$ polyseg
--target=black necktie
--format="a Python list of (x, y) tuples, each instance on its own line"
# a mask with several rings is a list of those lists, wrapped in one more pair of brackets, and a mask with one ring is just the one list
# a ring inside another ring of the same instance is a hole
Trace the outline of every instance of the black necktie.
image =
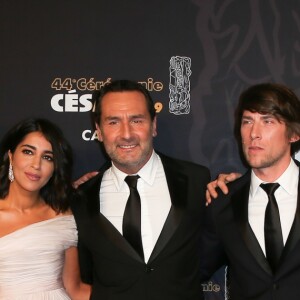
[(277, 203), (274, 194), (276, 190), (280, 185), (277, 183), (269, 183), (267, 184), (260, 184), (261, 188), (264, 189), (268, 196), (269, 201), (268, 202), (265, 213), (265, 228), (264, 226), (265, 242), (266, 256), (269, 263), (274, 273), (278, 265), (279, 261), (283, 248), (283, 240), (281, 228), (280, 217)]
[(125, 181), (128, 185), (130, 190), (130, 194), (125, 208), (123, 219), (123, 235), (126, 239), (144, 260), (144, 255), (143, 250), (141, 234), (141, 203), (139, 194), (137, 188), (137, 181), (140, 176), (136, 175), (134, 176), (126, 176)]

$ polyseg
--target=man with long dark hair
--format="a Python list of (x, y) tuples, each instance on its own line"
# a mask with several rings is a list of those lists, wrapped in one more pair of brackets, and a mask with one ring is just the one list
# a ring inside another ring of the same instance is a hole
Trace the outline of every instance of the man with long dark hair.
[(204, 249), (206, 253), (201, 261), (202, 266), (203, 278), (208, 278), (220, 265), (228, 264), (227, 283), (229, 299), (260, 299), (295, 300), (300, 298), (300, 198), (299, 163), (292, 158), (293, 154), (300, 149), (300, 102), (296, 95), (288, 88), (279, 84), (267, 83), (253, 86), (247, 89), (240, 97), (236, 113), (236, 132), (246, 163), (251, 167), (245, 175), (228, 185), (229, 193), (221, 196), (209, 205), (206, 231), (204, 237)]

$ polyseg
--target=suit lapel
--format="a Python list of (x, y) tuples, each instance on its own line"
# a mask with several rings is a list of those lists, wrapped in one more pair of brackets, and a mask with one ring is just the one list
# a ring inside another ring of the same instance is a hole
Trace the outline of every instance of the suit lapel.
[(87, 182), (91, 185), (88, 187), (87, 204), (88, 211), (91, 216), (98, 215), (100, 211), (100, 206), (99, 195), (101, 180), (102, 182), (103, 173), (99, 173), (97, 176), (92, 179), (91, 178), (91, 182)]
[(272, 271), (270, 267), (255, 235), (249, 223), (248, 218), (248, 203), (250, 184), (250, 180), (248, 180), (246, 184), (237, 192), (232, 196), (232, 204), (234, 216), (240, 230), (243, 239), (246, 245), (250, 252), (264, 271), (272, 275)]
[(100, 201), (99, 197), (100, 187), (104, 172), (109, 166), (108, 164), (107, 167), (102, 169), (96, 177), (92, 179), (91, 184), (89, 188), (88, 199), (88, 209), (93, 225), (100, 229), (104, 236), (113, 244), (127, 254), (136, 260), (143, 263), (143, 261), (136, 251), (132, 247), (127, 241), (113, 225), (100, 211)]
[[(250, 182), (243, 186), (241, 190), (239, 191), (232, 197), (234, 214), (235, 218), (239, 224), (240, 229), (244, 240), (248, 248), (255, 258), (259, 264), (267, 273), (272, 274), (271, 269), (259, 244), (249, 224), (248, 219), (248, 198), (249, 194)], [(295, 247), (299, 243), (300, 239), (300, 179), (298, 184), (297, 207), (293, 224), (282, 254), (280, 261), (279, 268), (284, 262), (287, 258), (289, 254)]]
[(188, 195), (187, 187), (188, 185), (186, 176), (181, 173), (174, 165), (174, 160), (172, 164), (166, 159), (162, 156), (161, 158), (166, 176), (168, 187), (170, 194), (172, 205), (169, 213), (162, 230), (160, 235), (154, 248), (149, 259), (149, 262), (153, 261), (159, 254), (163, 249), (169, 241), (175, 232), (179, 225), (181, 221), (184, 210), (185, 204), (184, 199), (187, 199)]
[[(188, 184), (186, 176), (180, 172), (179, 168), (174, 164), (174, 160), (170, 161), (161, 154), (161, 158), (166, 176), (169, 191), (172, 204), (170, 211), (162, 229), (161, 233), (153, 250), (149, 259), (149, 263), (154, 260), (164, 248), (178, 227), (181, 221), (184, 209), (188, 195), (187, 188)], [(108, 165), (101, 170), (100, 174), (93, 179), (89, 189), (88, 202), (88, 209), (92, 219), (92, 221), (112, 243), (137, 261), (144, 262), (137, 253), (120, 233), (100, 211), (99, 191), (104, 171), (110, 166)]]
[[(232, 199), (232, 205), (233, 209), (234, 217), (239, 227), (244, 241), (247, 247), (263, 270), (272, 276), (272, 271), (264, 254), (249, 223), (248, 218), (248, 203), (250, 184), (250, 172), (245, 176), (246, 180), (242, 183), (242, 187), (237, 192), (233, 194)], [(298, 187), (297, 202), (297, 207), (293, 224), (291, 229), (281, 257), (278, 272), (290, 254), (300, 242), (300, 175), (299, 178)], [(295, 163), (299, 166), (298, 162)]]
[(125, 253), (134, 259), (142, 263), (144, 263), (143, 259), (138, 254), (127, 241), (120, 233), (110, 222), (101, 212), (98, 216), (94, 216), (93, 218), (93, 222), (99, 226), (96, 227), (100, 228), (104, 236), (113, 244), (120, 249)]
[(280, 260), (280, 264), (284, 261), (291, 251), (293, 250), (300, 240), (300, 177), (299, 179), (298, 186), (297, 205), (295, 216), (295, 218), (291, 229), (286, 243)]

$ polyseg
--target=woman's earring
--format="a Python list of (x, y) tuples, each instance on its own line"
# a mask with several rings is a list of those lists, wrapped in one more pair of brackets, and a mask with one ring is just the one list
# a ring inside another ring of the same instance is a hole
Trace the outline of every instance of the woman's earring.
[(13, 182), (14, 181), (14, 177), (13, 170), (11, 162), (9, 166), (8, 179), (11, 181), (9, 182)]

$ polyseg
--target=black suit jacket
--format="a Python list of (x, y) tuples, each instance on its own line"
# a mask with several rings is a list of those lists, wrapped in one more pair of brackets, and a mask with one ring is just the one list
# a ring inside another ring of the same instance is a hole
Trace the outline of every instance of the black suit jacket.
[(200, 251), (199, 246), (199, 239), (204, 221), (205, 201), (205, 188), (210, 179), (208, 168), (191, 163), (173, 159), (160, 154), (165, 172), (172, 203), (170, 211), (158, 240), (147, 264), (146, 264), (112, 224), (100, 213), (99, 194), (103, 172), (82, 187), (84, 197), (73, 202), (72, 207), (78, 228), (79, 240), (78, 244), (82, 277), (84, 281), (93, 284), (93, 289), (91, 299), (117, 300), (141, 300), (145, 299), (158, 300), (178, 300), (189, 299), (198, 300), (203, 298), (200, 279), (199, 266)]
[(217, 268), (223, 264), (228, 264), (228, 291), (230, 299), (250, 299), (265, 300), (269, 299), (284, 300), (300, 300), (300, 179), (298, 187), (298, 202), (295, 216), (291, 216), (294, 220), (288, 239), (285, 245), (277, 271), (273, 274), (262, 250), (252, 230), (248, 221), (248, 200), (250, 185), (251, 174), (249, 170), (245, 175), (230, 185), (228, 195), (222, 195), (210, 205), (208, 209), (206, 230), (203, 236), (205, 253), (201, 262), (202, 278), (208, 278)]

